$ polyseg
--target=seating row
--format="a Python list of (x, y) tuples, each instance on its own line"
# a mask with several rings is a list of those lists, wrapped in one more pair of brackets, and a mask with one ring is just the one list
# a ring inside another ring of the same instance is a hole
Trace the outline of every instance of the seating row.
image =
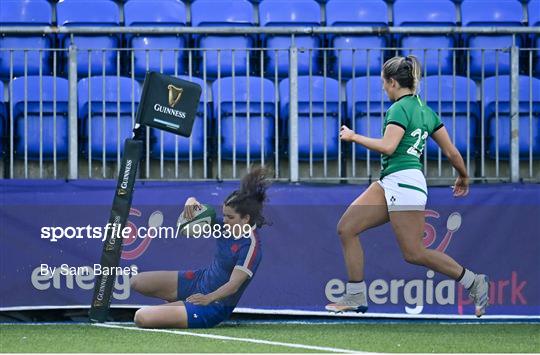
[[(166, 73), (186, 73), (188, 60), (185, 48), (192, 47), (207, 53), (197, 52), (193, 59), (199, 74), (206, 66), (206, 74), (211, 77), (232, 75), (233, 67), (235, 74), (242, 75), (247, 72), (248, 54), (247, 48), (260, 47), (267, 48), (264, 59), (264, 69), (270, 76), (276, 67), (281, 77), (287, 76), (289, 68), (289, 57), (287, 51), (292, 41), (291, 36), (273, 35), (259, 36), (242, 34), (225, 36), (211, 35), (182, 36), (178, 35), (118, 35), (32, 36), (21, 34), (0, 37), (0, 76), (44, 73), (49, 75), (53, 70), (52, 48), (64, 48), (57, 62), (61, 72), (66, 73), (68, 66), (66, 48), (73, 43), (79, 50), (77, 60), (79, 76), (104, 72), (108, 74), (116, 73), (118, 66), (118, 48), (134, 49), (133, 69), (137, 77), (143, 76), (146, 70), (162, 70)], [(312, 72), (319, 73), (323, 70), (321, 47), (340, 48), (330, 52), (331, 70), (336, 74), (340, 66), (343, 77), (352, 77), (353, 67), (357, 76), (378, 72), (384, 56), (378, 49), (393, 46), (404, 48), (402, 54), (415, 53), (425, 65), (428, 74), (450, 74), (453, 69), (453, 52), (447, 49), (461, 46), (470, 47), (470, 70), (473, 76), (501, 74), (509, 74), (510, 57), (507, 53), (492, 51), (493, 48), (506, 49), (515, 42), (519, 46), (540, 47), (540, 36), (484, 35), (453, 36), (455, 35), (405, 35), (401, 36), (369, 35), (295, 36), (296, 47), (314, 49), (299, 54), (298, 64), (300, 74), (307, 74), (311, 67)], [(315, 0), (264, 0), (258, 6), (259, 17), (255, 20), (253, 5), (246, 0), (198, 0), (190, 5), (191, 26), (232, 26), (236, 27), (271, 26), (322, 26), (320, 5)], [(62, 26), (122, 26), (118, 4), (109, 0), (66, 0), (56, 4), (56, 24)], [(124, 26), (188, 26), (186, 4), (176, 0), (134, 0), (123, 4)], [(329, 26), (388, 26), (388, 6), (383, 0), (329, 0), (325, 7), (325, 24)], [(453, 26), (458, 25), (454, 3), (449, 0), (426, 1), (420, 0), (396, 0), (393, 5), (393, 26)], [(464, 0), (461, 4), (461, 26), (522, 26), (524, 22), (522, 6), (518, 0)], [(3, 0), (0, 21), (1, 26), (54, 25), (51, 3), (44, 0)], [(531, 0), (528, 4), (528, 25), (540, 26), (540, 0)], [(540, 55), (535, 54), (534, 70), (540, 73)], [(465, 63), (464, 53), (459, 52), (458, 62)]]
[[(278, 85), (278, 98), (272, 81), (255, 77), (228, 77), (214, 81), (209, 88), (201, 79), (184, 77), (205, 87), (191, 140), (163, 132), (152, 130), (152, 155), (159, 158), (162, 148), (165, 159), (174, 159), (177, 150), (180, 159), (188, 159), (190, 155), (195, 159), (202, 159), (205, 139), (215, 149), (219, 136), (223, 158), (247, 159), (248, 150), (251, 158), (275, 154), (274, 148), (276, 140), (282, 145), (288, 135), (289, 97), (289, 79), (284, 79)], [(338, 152), (338, 133), (340, 124), (346, 123), (352, 126), (360, 133), (376, 137), (380, 136), (382, 112), (391, 105), (383, 96), (379, 77), (360, 77), (347, 82), (345, 93), (340, 97), (339, 83), (331, 78), (299, 76), (298, 81), (299, 149), (300, 159), (336, 159)], [(478, 139), (484, 135), (488, 154), (494, 155), (497, 150), (500, 157), (508, 157), (510, 130), (510, 81), (508, 76), (489, 77), (484, 81), (483, 101), (477, 102), (477, 87), (473, 81), (464, 77), (430, 76), (423, 80), (419, 95), (440, 115), (456, 145), (462, 154), (479, 150)], [(55, 151), (58, 158), (67, 157), (68, 111), (68, 84), (66, 79), (60, 78), (31, 76), (14, 79), (10, 85), (8, 97), (2, 98), (3, 88), (0, 84), (0, 134), (5, 138), (8, 134), (8, 108), (12, 107), (15, 149), (16, 156), (27, 155), (34, 159), (39, 157), (41, 144), (43, 158), (50, 159)], [(78, 85), (78, 114), (82, 153), (94, 159), (115, 159), (124, 139), (131, 136), (134, 115), (140, 94), (140, 84), (127, 77), (98, 77), (80, 79)], [(540, 156), (540, 79), (521, 76), (519, 91), (520, 129), (519, 146), (521, 156), (528, 157), (530, 146), (535, 157)], [(438, 156), (436, 147), (431, 140), (426, 147), (429, 158)], [(357, 145), (357, 158), (365, 157), (365, 150)], [(484, 110), (485, 130), (481, 130), (482, 109)]]

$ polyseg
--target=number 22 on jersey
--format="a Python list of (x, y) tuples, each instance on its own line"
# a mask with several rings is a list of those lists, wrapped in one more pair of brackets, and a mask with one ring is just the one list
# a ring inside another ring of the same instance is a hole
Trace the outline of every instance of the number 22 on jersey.
[(420, 128), (416, 128), (411, 134), (411, 136), (416, 137), (417, 137), (417, 139), (413, 146), (409, 147), (407, 151), (407, 153), (415, 156), (418, 158), (421, 156), (428, 134), (427, 130), (422, 133), (422, 131)]

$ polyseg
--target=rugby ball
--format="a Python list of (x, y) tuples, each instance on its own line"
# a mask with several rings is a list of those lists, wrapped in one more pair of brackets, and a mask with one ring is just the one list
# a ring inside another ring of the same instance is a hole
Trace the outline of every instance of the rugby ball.
[[(185, 219), (183, 211), (180, 215), (177, 221), (177, 228), (179, 228), (182, 235), (192, 237), (200, 237), (204, 226), (207, 225), (213, 226), (216, 222), (216, 212), (214, 208), (210, 205), (204, 204), (200, 209), (195, 212), (195, 216), (190, 220)], [(207, 226), (205, 230), (210, 230)]]

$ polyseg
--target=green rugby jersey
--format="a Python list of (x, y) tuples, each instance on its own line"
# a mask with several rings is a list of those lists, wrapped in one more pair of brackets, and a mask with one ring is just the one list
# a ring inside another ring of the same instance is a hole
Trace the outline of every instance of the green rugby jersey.
[(428, 136), (443, 126), (440, 117), (430, 108), (416, 95), (405, 95), (392, 104), (386, 113), (384, 118), (382, 135), (384, 136), (385, 131), (388, 124), (395, 124), (403, 128), (405, 131), (404, 135), (393, 154), (389, 155), (382, 154), (382, 164), (381, 179), (387, 175), (401, 170), (410, 169), (418, 169), (422, 170), (422, 164), (420, 160)]

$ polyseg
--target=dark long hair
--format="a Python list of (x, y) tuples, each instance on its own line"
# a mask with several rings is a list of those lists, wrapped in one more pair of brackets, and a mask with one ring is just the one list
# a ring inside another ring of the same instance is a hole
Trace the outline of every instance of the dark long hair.
[(249, 224), (252, 226), (262, 227), (263, 225), (267, 224), (262, 213), (264, 203), (267, 199), (267, 195), (266, 191), (270, 184), (268, 180), (269, 172), (266, 168), (258, 167), (253, 169), (242, 179), (240, 189), (234, 191), (225, 200), (224, 205), (233, 208), (241, 217), (250, 216)]

